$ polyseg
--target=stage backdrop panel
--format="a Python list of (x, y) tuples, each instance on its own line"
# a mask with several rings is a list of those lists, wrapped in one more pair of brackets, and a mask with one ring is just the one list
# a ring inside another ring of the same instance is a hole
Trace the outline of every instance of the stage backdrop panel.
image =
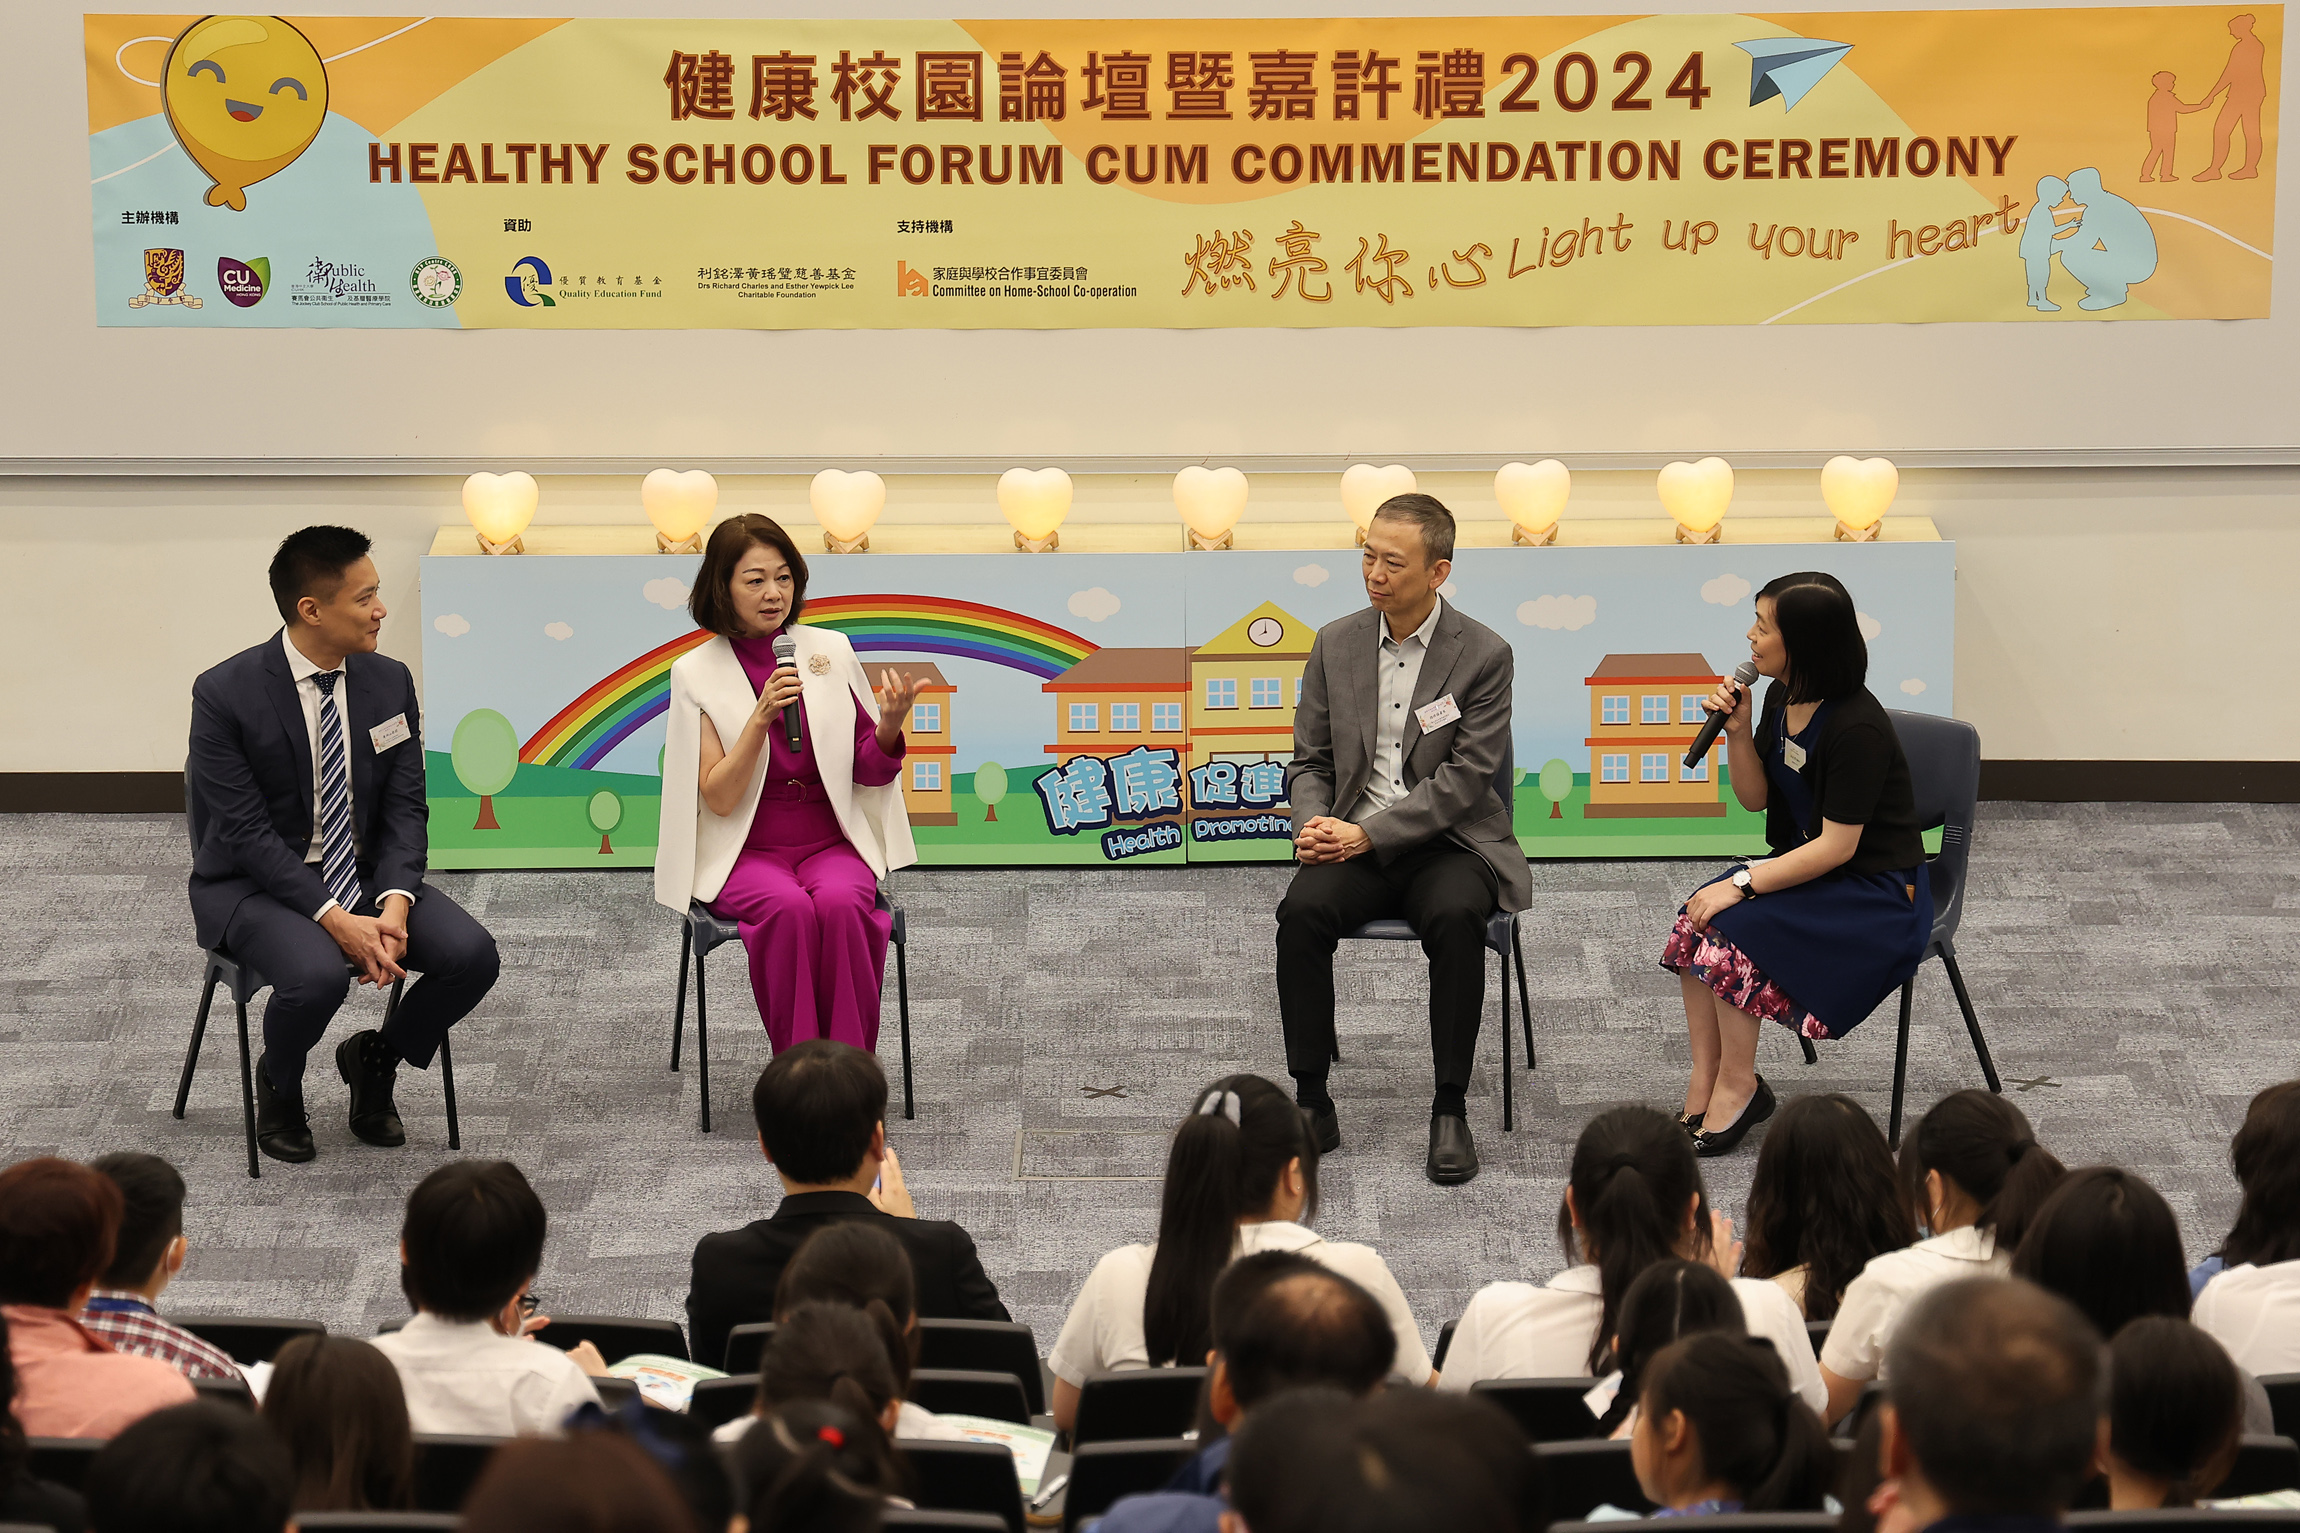
[[(870, 554), (812, 559), (806, 619), (847, 633), (872, 674), (897, 666), (926, 682), (909, 727), (903, 787), (923, 863), (991, 865), (1286, 861), (1290, 836), (1283, 781), (1303, 665), (1317, 628), (1364, 605), (1354, 550), (1213, 553)], [(1791, 569), (1828, 569), (1854, 592), (1871, 653), (1870, 687), (1890, 706), (1946, 715), (1953, 710), (1954, 549), (1924, 525), (1912, 541), (1463, 549), (1446, 596), (1508, 639), (1516, 652), (1513, 800), (1519, 838), (1531, 857), (1726, 855), (1763, 849), (1762, 820), (1733, 803), (1720, 748), (1691, 773), (1680, 760), (1701, 719), (1697, 701), (1744, 656), (1754, 590)], [(453, 868), (651, 865), (659, 820), (661, 747), (670, 662), (702, 640), (684, 610), (698, 557), (644, 553), (486, 558), (436, 552), (422, 561), (427, 739), (434, 865)], [(467, 548), (469, 531), (444, 529), (435, 548)]]

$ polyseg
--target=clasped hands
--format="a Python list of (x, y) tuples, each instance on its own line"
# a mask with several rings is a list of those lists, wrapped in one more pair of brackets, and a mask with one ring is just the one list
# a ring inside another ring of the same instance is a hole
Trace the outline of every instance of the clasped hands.
[(1295, 842), (1297, 860), (1305, 864), (1337, 863), (1364, 853), (1371, 848), (1370, 838), (1360, 825), (1321, 815), (1307, 819)]
[(409, 901), (402, 894), (387, 894), (378, 917), (361, 917), (336, 906), (327, 911), (319, 922), (350, 962), (362, 984), (386, 985), (405, 977), (402, 963), (409, 945), (406, 924)]

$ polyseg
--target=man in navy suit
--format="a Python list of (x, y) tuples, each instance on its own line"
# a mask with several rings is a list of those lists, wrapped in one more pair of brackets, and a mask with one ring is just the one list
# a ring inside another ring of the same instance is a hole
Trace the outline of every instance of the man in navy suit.
[(406, 1141), (392, 1094), (399, 1061), (426, 1069), (448, 1030), (483, 999), (500, 972), (496, 946), (486, 930), (444, 894), (426, 883), (427, 813), (418, 701), (408, 668), (374, 652), (385, 613), (368, 537), (350, 528), (317, 526), (291, 533), (272, 560), (268, 580), (285, 625), (280, 633), (203, 673), (195, 683), (187, 777), (196, 853), (188, 889), (199, 943), (226, 949), (272, 981), (256, 1075), (259, 1146), (275, 1160), (308, 1163), (316, 1154), (304, 1105), (304, 1063), (348, 993), (352, 979), (383, 986), (419, 970), (384, 1029), (357, 1032), (336, 1048), (337, 1068), (350, 1090), (349, 1128), (365, 1143), (396, 1147)]

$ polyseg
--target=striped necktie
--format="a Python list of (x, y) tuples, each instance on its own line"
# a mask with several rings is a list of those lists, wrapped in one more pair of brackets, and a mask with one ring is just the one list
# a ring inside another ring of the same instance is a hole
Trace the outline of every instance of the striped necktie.
[(313, 678), (320, 689), (320, 820), (322, 832), (322, 874), (328, 889), (347, 914), (356, 913), (364, 897), (357, 872), (344, 735), (335, 695), (336, 684), (344, 674), (340, 671), (321, 672)]

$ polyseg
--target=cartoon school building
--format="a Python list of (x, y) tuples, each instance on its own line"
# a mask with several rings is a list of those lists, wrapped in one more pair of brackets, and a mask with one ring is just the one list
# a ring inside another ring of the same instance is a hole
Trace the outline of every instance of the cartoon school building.
[(1714, 771), (1721, 746), (1688, 770), (1682, 758), (1707, 716), (1701, 702), (1722, 679), (1700, 654), (1608, 654), (1587, 678), (1591, 712), (1589, 794), (1582, 811), (1585, 818), (1722, 817), (1726, 812)]
[(904, 729), (906, 760), (901, 779), (908, 820), (912, 825), (954, 825), (958, 822), (952, 797), (951, 775), (955, 753), (951, 705), (956, 690), (936, 663), (905, 660), (895, 663), (917, 681), (915, 704)]
[(1100, 648), (1041, 688), (1056, 697), (1056, 739), (1044, 749), (1059, 764), (1079, 755), (1117, 756), (1139, 747), (1186, 749), (1185, 699), (1189, 686), (1189, 651), (1179, 648)]

